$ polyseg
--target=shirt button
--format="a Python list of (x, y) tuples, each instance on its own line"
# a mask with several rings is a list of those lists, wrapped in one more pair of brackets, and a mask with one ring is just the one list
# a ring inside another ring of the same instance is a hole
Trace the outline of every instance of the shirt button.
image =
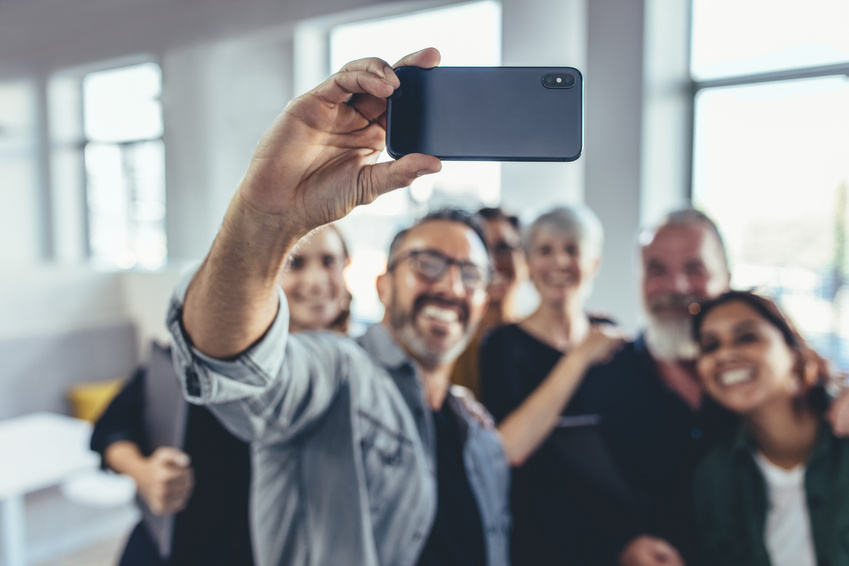
[(193, 367), (187, 366), (185, 369), (186, 388), (189, 395), (197, 397), (201, 395), (201, 389), (197, 373)]

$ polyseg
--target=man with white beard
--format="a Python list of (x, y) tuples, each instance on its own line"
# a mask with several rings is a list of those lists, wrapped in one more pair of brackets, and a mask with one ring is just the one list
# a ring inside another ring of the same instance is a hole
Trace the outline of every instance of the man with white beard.
[(726, 414), (704, 397), (693, 367), (697, 351), (690, 332), (690, 312), (702, 301), (729, 290), (730, 275), (723, 243), (715, 224), (704, 213), (689, 208), (669, 214), (661, 223), (640, 235), (641, 291), (647, 326), (642, 336), (627, 344), (611, 360), (589, 371), (564, 412), (568, 415), (598, 415), (603, 440), (640, 503), (628, 510), (612, 505), (610, 495), (598, 491), (567, 467), (548, 465), (536, 471), (535, 489), (528, 496), (537, 522), (540, 548), (551, 544), (563, 549), (573, 566), (682, 566), (689, 554), (690, 540), (686, 528), (687, 477), (693, 462), (712, 438), (730, 426)]

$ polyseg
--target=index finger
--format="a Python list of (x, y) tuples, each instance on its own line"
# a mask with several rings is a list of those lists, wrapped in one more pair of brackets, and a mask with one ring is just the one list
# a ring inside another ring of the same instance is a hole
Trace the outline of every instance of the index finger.
[(332, 105), (338, 105), (347, 100), (352, 94), (368, 94), (380, 98), (388, 98), (399, 84), (394, 72), (386, 62), (378, 58), (365, 58), (348, 63), (338, 72), (315, 88), (312, 93)]
[[(379, 121), (381, 126), (385, 126), (384, 120), (382, 116), (386, 110), (386, 102), (382, 97), (364, 96), (355, 96), (350, 102), (353, 107), (369, 121)], [(407, 55), (398, 61), (394, 66), (395, 68), (403, 66), (416, 66), (424, 68), (431, 68), (437, 66), (441, 60), (441, 56), (438, 50), (434, 48), (426, 48), (417, 52)], [(393, 77), (397, 85), (401, 86), (393, 70), (388, 70), (387, 75)]]
[(404, 66), (415, 66), (423, 68), (430, 68), (438, 66), (441, 60), (441, 53), (435, 48), (429, 47), (405, 56), (393, 65), (393, 69)]

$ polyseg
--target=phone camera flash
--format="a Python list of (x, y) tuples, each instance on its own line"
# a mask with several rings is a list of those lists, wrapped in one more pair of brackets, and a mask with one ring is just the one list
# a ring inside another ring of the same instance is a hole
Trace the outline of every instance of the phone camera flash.
[(557, 83), (562, 83), (563, 79), (561, 77), (557, 77), (556, 80)]

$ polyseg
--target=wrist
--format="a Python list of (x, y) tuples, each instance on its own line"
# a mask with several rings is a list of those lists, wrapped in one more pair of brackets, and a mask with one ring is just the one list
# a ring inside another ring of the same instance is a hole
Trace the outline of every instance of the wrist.
[(253, 204), (238, 191), (229, 205), (216, 241), (221, 253), (239, 260), (242, 268), (249, 269), (251, 275), (275, 281), (286, 255), (299, 239), (309, 231), (303, 219), (288, 218), (287, 215), (272, 213)]
[(583, 343), (565, 356), (565, 360), (567, 364), (570, 364), (578, 371), (584, 372), (590, 365), (591, 358), (590, 354), (585, 347)]
[(117, 473), (130, 476), (137, 483), (140, 476), (142, 476), (147, 466), (147, 459), (141, 453), (137, 445), (129, 441), (121, 441), (112, 444), (105, 450), (104, 459), (109, 468)]

